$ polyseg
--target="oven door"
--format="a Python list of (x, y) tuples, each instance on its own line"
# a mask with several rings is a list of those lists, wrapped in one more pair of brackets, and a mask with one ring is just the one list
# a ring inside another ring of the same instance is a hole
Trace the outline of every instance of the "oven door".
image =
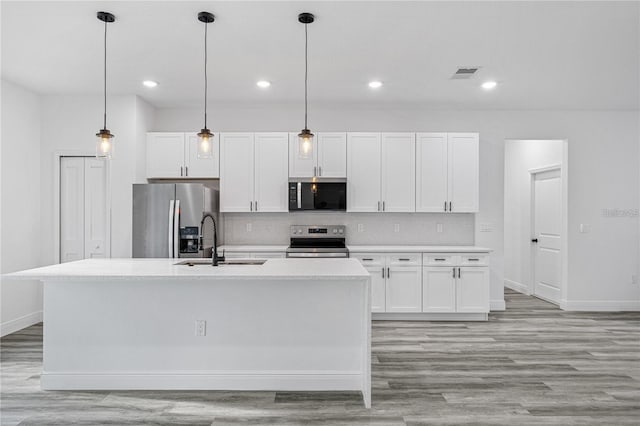
[(289, 211), (304, 210), (319, 210), (346, 211), (346, 182), (289, 182)]

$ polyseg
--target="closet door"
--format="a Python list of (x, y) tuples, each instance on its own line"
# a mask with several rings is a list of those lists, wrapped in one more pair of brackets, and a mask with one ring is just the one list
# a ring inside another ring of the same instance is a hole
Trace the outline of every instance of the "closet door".
[(85, 229), (84, 222), (85, 218), (84, 209), (84, 199), (85, 195), (84, 182), (85, 167), (84, 158), (80, 157), (61, 157), (60, 167), (60, 263), (84, 259), (84, 233)]
[(108, 257), (109, 250), (108, 240), (107, 182), (106, 163), (104, 159), (90, 158), (84, 158), (84, 258), (103, 258)]

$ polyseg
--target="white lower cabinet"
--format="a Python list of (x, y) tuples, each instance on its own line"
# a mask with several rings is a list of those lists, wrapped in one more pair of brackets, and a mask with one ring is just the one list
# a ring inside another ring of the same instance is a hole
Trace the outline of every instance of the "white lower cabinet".
[(460, 266), (467, 257), (463, 256), (453, 256), (453, 262), (455, 266), (427, 266), (423, 268), (422, 302), (423, 312), (489, 313), (489, 266)]
[(421, 294), (422, 288), (420, 255), (412, 254), (365, 254), (351, 253), (350, 256), (358, 259), (371, 275), (372, 283), (372, 312), (421, 312)]

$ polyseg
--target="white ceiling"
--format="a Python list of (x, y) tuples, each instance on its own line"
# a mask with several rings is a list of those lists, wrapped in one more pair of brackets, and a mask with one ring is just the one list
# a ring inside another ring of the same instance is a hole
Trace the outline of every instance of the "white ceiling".
[[(370, 105), (417, 105), (428, 108), (479, 109), (638, 109), (640, 96), (640, 2), (346, 2), (281, 2), (105, 1), (62, 2), (2, 1), (2, 75), (41, 94), (100, 94), (102, 89), (102, 24), (94, 17), (98, 9), (115, 13), (117, 21), (109, 26), (109, 94), (138, 94), (159, 108), (201, 105), (203, 88), (203, 25), (195, 19), (198, 11), (207, 10), (216, 14), (216, 22), (209, 27), (209, 98), (211, 103), (286, 103), (303, 101), (303, 69), (304, 27), (296, 21), (298, 12), (307, 11), (316, 14), (316, 22), (309, 27), (310, 103), (366, 103)], [(464, 81), (449, 79), (458, 66), (482, 66), (475, 79)], [(480, 89), (480, 82), (493, 78), (501, 84), (491, 93)], [(366, 86), (369, 79), (382, 79), (385, 87), (375, 92)], [(149, 78), (161, 83), (155, 90), (143, 88), (140, 81)], [(269, 90), (260, 90), (254, 83), (261, 78), (273, 82)]]

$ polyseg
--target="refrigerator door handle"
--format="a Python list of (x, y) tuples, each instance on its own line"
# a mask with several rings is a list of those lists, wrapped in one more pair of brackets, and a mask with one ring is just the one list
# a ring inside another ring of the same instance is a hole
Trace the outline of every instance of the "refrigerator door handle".
[(168, 257), (173, 259), (174, 255), (173, 248), (174, 247), (173, 243), (174, 231), (173, 233), (174, 225), (174, 200), (169, 200), (169, 208), (168, 241)]
[(179, 238), (180, 218), (180, 200), (175, 200), (174, 218), (173, 237), (173, 253), (174, 253), (173, 257), (178, 258), (179, 256), (179, 244), (180, 236)]

